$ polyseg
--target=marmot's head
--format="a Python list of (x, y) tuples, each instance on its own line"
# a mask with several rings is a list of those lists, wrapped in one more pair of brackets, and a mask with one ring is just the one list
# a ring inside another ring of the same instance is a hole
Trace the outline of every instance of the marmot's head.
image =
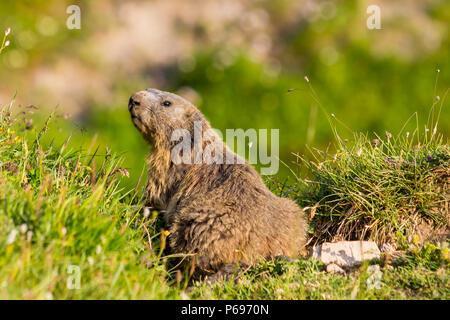
[(194, 121), (205, 121), (202, 115), (198, 109), (188, 101), (178, 95), (171, 93), (149, 88), (149, 89), (137, 92), (130, 97), (128, 107), (132, 121), (136, 127), (142, 134), (146, 140), (152, 143), (157, 142), (162, 143), (170, 141), (173, 131), (177, 129), (185, 129), (193, 133)]

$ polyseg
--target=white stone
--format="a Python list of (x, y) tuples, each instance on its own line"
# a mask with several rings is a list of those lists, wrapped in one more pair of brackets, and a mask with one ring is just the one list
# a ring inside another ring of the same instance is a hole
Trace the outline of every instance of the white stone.
[(321, 249), (321, 245), (317, 246), (315, 246), (311, 249), (310, 256), (315, 259), (320, 260)]
[(374, 289), (380, 289), (381, 287), (383, 274), (381, 270), (379, 265), (372, 265), (367, 267), (367, 274), (371, 275), (367, 278), (366, 282), (367, 288), (371, 290)]
[(327, 242), (313, 248), (311, 252), (311, 256), (321, 261), (327, 265), (333, 263), (341, 267), (350, 267), (360, 265), (365, 260), (369, 260), (380, 257), (380, 251), (375, 242), (369, 241), (340, 241), (342, 242), (331, 243)]

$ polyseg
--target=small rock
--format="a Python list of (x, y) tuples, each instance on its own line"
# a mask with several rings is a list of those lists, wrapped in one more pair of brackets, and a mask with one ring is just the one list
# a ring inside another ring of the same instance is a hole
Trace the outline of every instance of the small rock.
[(332, 263), (328, 265), (327, 264), (326, 270), (327, 272), (332, 273), (341, 274), (345, 274), (345, 270), (343, 269), (339, 266), (336, 264)]
[(321, 250), (321, 245), (317, 246), (315, 246), (311, 249), (310, 256), (315, 259), (320, 260)]
[(367, 271), (368, 274), (373, 274), (379, 272), (380, 272), (380, 266), (376, 264), (377, 265), (372, 265), (368, 266)]
[(367, 272), (370, 276), (367, 278), (366, 283), (368, 289), (380, 289), (381, 287), (381, 283), (383, 274), (380, 269), (380, 265), (372, 265), (367, 268)]
[(320, 246), (314, 247), (311, 251), (311, 256), (321, 261), (326, 265), (334, 263), (341, 267), (350, 267), (360, 265), (365, 260), (369, 260), (380, 257), (380, 251), (375, 242), (369, 241), (340, 241), (342, 242), (330, 243), (324, 243)]

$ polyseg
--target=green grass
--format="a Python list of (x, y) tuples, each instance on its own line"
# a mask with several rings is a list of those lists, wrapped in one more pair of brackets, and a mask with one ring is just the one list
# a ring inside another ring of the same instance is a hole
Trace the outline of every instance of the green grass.
[[(38, 130), (34, 139), (24, 140), (11, 128), (9, 112), (3, 108), (0, 120), (0, 277), (0, 297), (4, 299), (42, 299), (46, 298), (69, 299), (119, 299), (142, 298), (157, 299), (177, 297), (177, 291), (166, 282), (167, 273), (160, 255), (157, 245), (149, 249), (144, 237), (136, 191), (125, 193), (118, 188), (119, 176), (127, 174), (120, 166), (120, 160), (111, 155), (103, 157), (88, 156), (76, 151), (71, 151), (66, 144), (44, 148), (39, 142), (49, 123), (42, 130)], [(74, 276), (74, 265), (80, 277), (80, 289), (73, 289)], [(152, 235), (157, 237), (158, 233), (152, 229)]]
[[(264, 262), (245, 273), (236, 281), (231, 281), (210, 286), (199, 282), (190, 293), (192, 298), (223, 299), (327, 299), (337, 300), (342, 299), (448, 299), (450, 295), (450, 286), (448, 266), (448, 259), (441, 257), (442, 249), (429, 245), (424, 249), (419, 249), (414, 252), (409, 252), (404, 259), (393, 264), (382, 262), (381, 271), (382, 275), (378, 286), (371, 286), (372, 281), (368, 263), (345, 275), (328, 274), (321, 263), (313, 259), (298, 259), (291, 262), (276, 261)], [(429, 250), (438, 255), (422, 252)]]
[(399, 235), (404, 236), (411, 240), (418, 228), (423, 228), (422, 240), (431, 239), (431, 234), (425, 235), (426, 231), (434, 230), (433, 235), (438, 236), (436, 230), (449, 233), (448, 192), (447, 187), (450, 175), (450, 147), (444, 143), (441, 136), (424, 135), (430, 139), (423, 143), (416, 143), (414, 134), (408, 136), (403, 133), (395, 138), (388, 132), (388, 137), (378, 138), (376, 144), (366, 135), (357, 135), (351, 143), (341, 141), (338, 151), (334, 154), (313, 150), (315, 161), (311, 162), (301, 158), (303, 164), (308, 167), (309, 177), (302, 180), (304, 187), (299, 203), (308, 208), (313, 221), (315, 241), (369, 239), (382, 243), (397, 241)]

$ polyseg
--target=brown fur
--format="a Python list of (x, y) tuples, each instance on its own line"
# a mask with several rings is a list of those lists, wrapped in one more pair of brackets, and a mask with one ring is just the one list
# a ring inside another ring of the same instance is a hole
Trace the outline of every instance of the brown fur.
[[(292, 200), (278, 197), (271, 193), (253, 167), (247, 163), (241, 164), (183, 164), (175, 165), (171, 160), (171, 150), (177, 142), (171, 142), (171, 135), (174, 130), (180, 128), (187, 129), (194, 138), (194, 121), (201, 121), (203, 131), (211, 128), (204, 116), (189, 102), (174, 94), (153, 89), (135, 93), (130, 99), (129, 108), (133, 123), (153, 147), (148, 157), (148, 182), (146, 188), (146, 197), (148, 204), (164, 213), (170, 232), (168, 238), (171, 251), (175, 253), (195, 253), (197, 266), (205, 271), (215, 271), (227, 264), (234, 263), (252, 264), (257, 259), (271, 258), (281, 255), (293, 257), (298, 255), (305, 242), (306, 220), (304, 213)], [(211, 144), (218, 144), (224, 156), (233, 152), (217, 136), (203, 142), (202, 149)], [(164, 106), (163, 101), (171, 101), (171, 106)], [(233, 153), (234, 159), (239, 158)]]

